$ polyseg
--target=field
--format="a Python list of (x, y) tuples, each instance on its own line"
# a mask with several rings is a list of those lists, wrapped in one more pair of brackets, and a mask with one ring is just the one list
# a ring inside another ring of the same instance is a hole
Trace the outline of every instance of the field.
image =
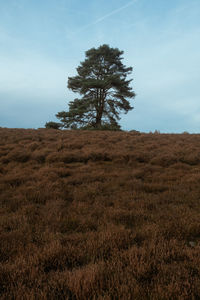
[(136, 132), (70, 131), (49, 130), (45, 129), (33, 130), (0, 128), (0, 299), (78, 299), (82, 300), (95, 299), (176, 299), (185, 300), (200, 299), (200, 134), (165, 134), (153, 133), (145, 134)]

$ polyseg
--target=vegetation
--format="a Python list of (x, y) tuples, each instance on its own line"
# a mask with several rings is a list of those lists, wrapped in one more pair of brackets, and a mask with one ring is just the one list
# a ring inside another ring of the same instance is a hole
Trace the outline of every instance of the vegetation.
[(0, 128), (0, 288), (0, 299), (7, 299), (117, 299), (174, 299), (187, 300), (200, 298), (200, 174), (200, 135), (184, 134), (143, 134), (136, 131), (129, 132), (87, 131), (62, 131), (50, 129), (30, 130)]
[(127, 67), (123, 65), (121, 61), (123, 52), (116, 48), (111, 48), (107, 45), (103, 45), (96, 49), (94, 47), (86, 52), (86, 58), (77, 69), (78, 75), (74, 77), (69, 77), (68, 82), (68, 88), (81, 95), (80, 99), (77, 98), (73, 101), (69, 101), (69, 112), (62, 111), (57, 114), (57, 118), (61, 120), (63, 127), (75, 129), (78, 128), (85, 128), (89, 129), (93, 128), (98, 129), (111, 127), (118, 130), (120, 127), (118, 123), (120, 112), (122, 111), (126, 113), (132, 109), (133, 109), (127, 99), (131, 99), (135, 97), (135, 94), (129, 85), (132, 80), (128, 80), (127, 77), (132, 72), (132, 67)]
[(45, 128), (50, 129), (60, 129), (62, 126), (62, 124), (55, 122), (49, 121), (51, 122), (46, 122), (45, 127)]

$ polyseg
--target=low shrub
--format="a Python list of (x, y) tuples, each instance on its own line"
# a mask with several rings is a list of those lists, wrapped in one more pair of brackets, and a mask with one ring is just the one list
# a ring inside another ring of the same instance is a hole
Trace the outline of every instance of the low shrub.
[(45, 127), (47, 129), (59, 129), (63, 126), (62, 125), (61, 123), (54, 122), (50, 121), (52, 122), (46, 122)]
[(25, 130), (0, 128), (0, 295), (0, 299), (149, 299), (199, 299), (200, 293), (200, 239), (199, 230), (200, 200), (199, 173), (200, 161), (199, 157), (200, 135), (184, 134), (149, 134), (117, 131), (63, 130)]

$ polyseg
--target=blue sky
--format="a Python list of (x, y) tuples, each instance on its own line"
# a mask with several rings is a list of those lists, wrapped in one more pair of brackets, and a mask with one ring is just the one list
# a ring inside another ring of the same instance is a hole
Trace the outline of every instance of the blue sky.
[(44, 127), (45, 121), (56, 120), (55, 115), (58, 111), (67, 110), (67, 103), (78, 96), (67, 89), (67, 80), (69, 76), (74, 76), (79, 63), (85, 59), (85, 51), (91, 48), (106, 44), (124, 51), (124, 64), (133, 67), (132, 82), (133, 89), (137, 95), (132, 104), (135, 108), (126, 115), (122, 114), (120, 123), (125, 130), (135, 129), (146, 132), (157, 130), (161, 132), (200, 132), (200, 0), (135, 0), (129, 1), (119, 0), (0, 0), (0, 127), (29, 128)]

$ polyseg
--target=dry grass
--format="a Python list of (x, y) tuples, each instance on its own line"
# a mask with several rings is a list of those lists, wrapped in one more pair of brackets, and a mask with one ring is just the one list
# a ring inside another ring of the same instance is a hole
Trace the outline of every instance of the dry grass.
[(137, 132), (104, 132), (2, 129), (0, 131), (0, 299), (6, 299), (138, 299), (200, 299), (200, 135), (182, 134), (141, 134)]

